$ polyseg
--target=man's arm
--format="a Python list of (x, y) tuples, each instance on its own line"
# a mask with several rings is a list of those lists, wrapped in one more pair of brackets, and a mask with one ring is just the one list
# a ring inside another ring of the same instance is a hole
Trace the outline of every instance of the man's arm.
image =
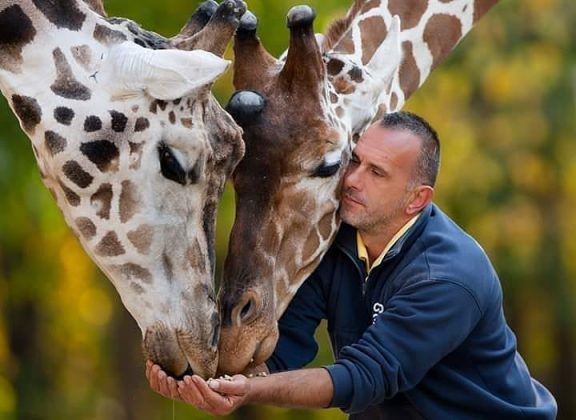
[(232, 412), (242, 405), (253, 404), (269, 405), (300, 408), (326, 408), (332, 400), (333, 388), (331, 377), (324, 368), (314, 368), (312, 369), (303, 369), (269, 375), (270, 376), (248, 378), (242, 375), (236, 375), (231, 379), (212, 379), (207, 382), (197, 376), (188, 376), (178, 383), (179, 395), (182, 400), (191, 404), (198, 408), (216, 415), (226, 415)]

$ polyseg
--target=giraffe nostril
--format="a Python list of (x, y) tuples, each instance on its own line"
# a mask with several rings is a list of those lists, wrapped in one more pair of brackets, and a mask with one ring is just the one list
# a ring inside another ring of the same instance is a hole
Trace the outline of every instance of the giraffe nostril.
[(244, 305), (241, 310), (240, 313), (240, 320), (242, 323), (246, 323), (246, 320), (250, 318), (251, 315), (254, 310), (255, 304), (253, 300), (254, 299), (249, 299)]

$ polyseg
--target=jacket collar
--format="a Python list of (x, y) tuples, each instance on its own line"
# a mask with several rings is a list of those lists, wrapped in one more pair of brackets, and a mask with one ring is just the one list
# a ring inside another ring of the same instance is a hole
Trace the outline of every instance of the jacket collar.
[[(433, 213), (438, 211), (435, 204), (431, 203), (423, 209), (421, 215), (412, 227), (403, 235), (395, 243), (385, 256), (383, 262), (402, 253), (406, 249), (410, 248), (419, 236)], [(340, 228), (335, 241), (335, 245), (346, 253), (359, 260), (357, 249), (356, 235), (357, 229), (343, 222)]]

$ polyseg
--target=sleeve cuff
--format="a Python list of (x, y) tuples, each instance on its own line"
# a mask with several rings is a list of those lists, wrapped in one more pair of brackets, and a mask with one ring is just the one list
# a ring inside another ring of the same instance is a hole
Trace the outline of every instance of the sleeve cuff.
[(344, 365), (336, 363), (328, 366), (323, 366), (328, 372), (332, 380), (334, 392), (332, 400), (329, 405), (329, 407), (337, 407), (345, 410), (350, 406), (353, 393), (353, 382), (349, 371)]

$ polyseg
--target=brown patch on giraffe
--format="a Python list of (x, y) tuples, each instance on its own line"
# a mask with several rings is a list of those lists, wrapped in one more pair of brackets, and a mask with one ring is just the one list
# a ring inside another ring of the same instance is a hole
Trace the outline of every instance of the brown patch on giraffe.
[(188, 247), (187, 252), (187, 259), (189, 263), (192, 268), (198, 270), (202, 273), (206, 273), (206, 267), (205, 260), (203, 254), (202, 249), (198, 240), (196, 239), (194, 242), (193, 246)]
[(320, 245), (320, 239), (316, 230), (312, 229), (309, 234), (309, 235), (304, 244), (302, 255), (302, 260), (304, 261), (309, 259), (318, 249)]
[(0, 50), (2, 54), (0, 61), (0, 67), (13, 73), (17, 72), (22, 61), (22, 49), (34, 39), (36, 35), (36, 31), (31, 20), (18, 4), (6, 8), (0, 12)]
[(91, 196), (90, 201), (92, 206), (99, 209), (96, 214), (103, 219), (109, 219), (110, 215), (111, 204), (113, 196), (112, 184), (106, 183), (101, 185), (97, 191)]
[(350, 94), (354, 92), (356, 88), (356, 86), (344, 77), (339, 77), (332, 81), (335, 91), (339, 94)]
[(180, 120), (182, 125), (187, 128), (192, 128), (193, 124), (192, 119), (190, 118), (181, 118), (181, 120)]
[(97, 229), (94, 223), (88, 218), (84, 217), (80, 217), (75, 220), (76, 227), (82, 236), (87, 240), (91, 239), (97, 234)]
[(92, 52), (91, 48), (87, 45), (81, 45), (79, 46), (75, 46), (71, 47), (71, 53), (76, 62), (85, 70), (88, 71), (92, 70)]
[(94, 132), (98, 131), (102, 129), (102, 123), (101, 119), (97, 116), (92, 115), (87, 117), (84, 122), (84, 130), (87, 132)]
[(105, 45), (117, 44), (127, 40), (126, 35), (121, 32), (112, 29), (106, 26), (100, 24), (96, 24), (93, 34), (94, 38), (99, 42)]
[(45, 131), (45, 146), (51, 156), (53, 156), (65, 150), (67, 146), (67, 140), (63, 137), (56, 133), (52, 131)]
[(13, 95), (11, 99), (13, 108), (21, 123), (24, 130), (30, 133), (33, 133), (36, 127), (41, 121), (42, 111), (36, 99), (28, 96)]
[(81, 200), (78, 194), (77, 194), (69, 188), (60, 180), (59, 179), (58, 183), (64, 194), (67, 201), (71, 206), (76, 207), (80, 205), (81, 201)]
[(98, 255), (106, 257), (111, 257), (116, 256), (123, 255), (125, 252), (124, 248), (120, 242), (117, 235), (114, 231), (109, 231), (101, 240), (97, 246), (96, 245), (95, 251)]
[(176, 116), (174, 112), (175, 111), (170, 111), (169, 114), (169, 120), (171, 124), (175, 124), (176, 120)]
[(92, 142), (82, 143), (79, 150), (102, 172), (117, 171), (119, 166), (119, 151), (116, 145), (110, 141), (106, 140), (97, 140)]
[(318, 231), (322, 240), (326, 240), (329, 238), (333, 231), (334, 217), (334, 213), (328, 213), (323, 216), (318, 224)]
[(131, 289), (137, 294), (140, 295), (144, 294), (145, 290), (140, 284), (133, 282), (131, 282), (130, 285)]
[(145, 130), (149, 128), (150, 127), (150, 123), (148, 119), (144, 117), (140, 117), (136, 120), (134, 128), (135, 133), (136, 132), (140, 132)]
[(120, 133), (124, 132), (125, 129), (128, 121), (128, 118), (123, 113), (116, 111), (110, 111), (110, 114), (112, 118), (111, 125), (112, 129), (116, 132)]
[(164, 252), (162, 256), (162, 262), (165, 275), (169, 283), (172, 283), (174, 278), (174, 269), (173, 264), (170, 258), (166, 252)]
[(362, 63), (366, 64), (370, 61), (374, 54), (385, 39), (388, 33), (384, 19), (380, 16), (373, 16), (362, 20), (359, 24), (360, 28), (360, 32), (362, 35), (361, 39), (362, 51)]
[(88, 173), (84, 171), (79, 163), (75, 161), (67, 161), (63, 166), (63, 172), (70, 181), (77, 185), (81, 188), (86, 188), (92, 183), (94, 178)]
[(329, 75), (334, 76), (338, 74), (343, 70), (344, 64), (341, 60), (332, 58), (328, 62), (326, 66), (328, 74)]
[(460, 20), (454, 16), (442, 14), (437, 14), (430, 18), (424, 30), (423, 39), (428, 46), (433, 58), (432, 68), (433, 70), (454, 47), (462, 36), (462, 26)]
[(153, 228), (149, 225), (142, 225), (135, 230), (128, 232), (127, 236), (129, 240), (138, 251), (140, 254), (147, 255), (150, 249), (152, 242), (154, 234)]
[[(390, 101), (390, 110), (396, 110), (396, 109), (398, 105), (399, 99), (398, 95), (394, 92), (391, 94)], [(385, 104), (382, 104), (381, 107), (385, 107), (384, 108), (381, 113), (383, 115), (387, 113), (388, 111), (385, 106)], [(380, 109), (379, 112), (380, 114)]]
[(133, 281), (138, 281), (142, 283), (149, 284), (153, 284), (153, 277), (149, 270), (139, 265), (132, 263), (125, 263), (127, 264), (113, 266), (112, 270), (122, 275), (126, 280)]
[(130, 181), (122, 181), (122, 189), (119, 200), (120, 221), (125, 224), (128, 221), (137, 213), (139, 206), (139, 197), (136, 186)]
[(399, 15), (401, 23), (401, 31), (415, 27), (420, 21), (428, 7), (428, 0), (415, 0), (408, 2), (404, 0), (390, 0), (388, 6), (391, 16)]
[(69, 126), (72, 122), (73, 119), (75, 115), (74, 111), (70, 108), (66, 107), (57, 107), (54, 111), (54, 117), (56, 121), (63, 125)]
[(358, 83), (362, 83), (364, 80), (364, 75), (362, 70), (358, 66), (354, 66), (348, 73), (348, 75), (353, 82)]
[(57, 79), (50, 87), (53, 92), (57, 95), (69, 99), (85, 101), (91, 99), (91, 91), (85, 86), (76, 80), (71, 68), (64, 54), (60, 48), (56, 48), (53, 52), (53, 57), (57, 72)]
[(129, 168), (136, 170), (140, 168), (141, 162), (144, 143), (139, 143), (129, 142), (130, 154), (129, 158), (130, 162)]
[(475, 0), (474, 5), (474, 18), (473, 16), (474, 23), (478, 21), (486, 12), (498, 2), (498, 0)]
[(399, 72), (399, 76), (400, 86), (406, 98), (417, 89), (420, 83), (420, 71), (417, 65), (413, 52), (413, 44), (409, 41), (402, 42), (403, 58)]
[(75, 0), (62, 0), (56, 1), (36, 0), (32, 0), (36, 7), (44, 14), (47, 19), (59, 28), (65, 28), (74, 31), (80, 30), (87, 16), (78, 8), (78, 2)]

